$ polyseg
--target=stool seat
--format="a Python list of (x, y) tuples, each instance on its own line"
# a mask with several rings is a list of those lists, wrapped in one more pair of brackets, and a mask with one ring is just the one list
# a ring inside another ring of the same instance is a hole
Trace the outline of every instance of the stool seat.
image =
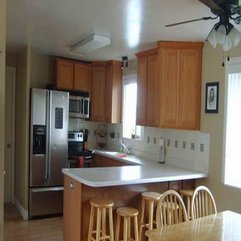
[(192, 196), (194, 192), (194, 190), (190, 189), (184, 190), (186, 189), (181, 189), (180, 191), (179, 189), (179, 193), (182, 195), (187, 196)]
[(116, 212), (118, 212), (116, 213), (123, 217), (125, 216), (128, 217), (133, 217), (137, 216), (139, 212), (138, 211), (137, 209), (128, 207), (122, 207), (118, 208)]
[(97, 208), (108, 208), (113, 207), (114, 204), (112, 200), (108, 199), (101, 198), (99, 199), (91, 199), (90, 201), (90, 205)]
[[(113, 221), (113, 217), (112, 208), (114, 204), (112, 200), (108, 199), (100, 198), (98, 199), (92, 199), (91, 198), (90, 203), (91, 208), (90, 213), (89, 229), (88, 234), (88, 241), (96, 241), (105, 240), (114, 241)], [(109, 233), (110, 234), (107, 234), (107, 221), (108, 219), (109, 229), (108, 227)], [(96, 221), (94, 220), (96, 217)]]
[(161, 194), (156, 192), (146, 192), (142, 193), (142, 198), (147, 199), (145, 200), (150, 200), (159, 201), (161, 196)]

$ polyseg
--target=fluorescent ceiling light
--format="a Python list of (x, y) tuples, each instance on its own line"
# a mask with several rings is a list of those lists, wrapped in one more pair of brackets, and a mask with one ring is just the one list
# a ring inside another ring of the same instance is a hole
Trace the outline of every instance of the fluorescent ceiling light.
[(111, 42), (109, 37), (102, 36), (95, 34), (93, 34), (87, 38), (77, 43), (70, 48), (70, 52), (80, 54), (85, 54), (95, 50), (103, 47), (110, 44)]

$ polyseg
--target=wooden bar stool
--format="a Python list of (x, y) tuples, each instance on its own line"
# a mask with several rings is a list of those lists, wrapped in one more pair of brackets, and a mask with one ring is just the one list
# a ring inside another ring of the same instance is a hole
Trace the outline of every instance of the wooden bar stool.
[[(116, 231), (115, 237), (115, 241), (122, 241), (120, 240), (127, 241), (131, 241), (131, 240), (135, 241), (139, 241), (138, 232), (138, 218), (137, 220), (138, 214), (138, 210), (134, 208), (126, 207), (119, 207), (121, 208), (117, 208), (116, 212), (117, 212)], [(120, 239), (120, 234), (121, 218), (123, 218), (123, 239)], [(133, 227), (135, 228), (131, 229), (131, 217), (133, 220)], [(134, 231), (134, 238), (131, 237), (132, 234), (131, 231), (132, 230)]]
[[(90, 202), (91, 207), (90, 214), (89, 228), (88, 235), (88, 241), (97, 241), (109, 239), (110, 241), (114, 241), (113, 222), (113, 217), (112, 208), (114, 204), (112, 200), (106, 199), (94, 199), (90, 200)], [(109, 234), (106, 233), (106, 220), (107, 214), (108, 216), (109, 230)], [(96, 222), (94, 222), (95, 217), (96, 215)], [(95, 230), (94, 228), (94, 224), (96, 224)], [(95, 238), (94, 236), (95, 233)]]
[[(152, 230), (153, 228), (153, 224), (156, 224), (156, 222), (154, 219), (155, 216), (154, 211), (155, 204), (160, 200), (161, 194), (156, 192), (144, 192), (142, 193), (141, 212), (141, 216), (140, 225), (139, 236), (141, 241), (142, 235), (142, 231), (144, 227), (148, 229), (148, 230)], [(145, 222), (145, 214), (146, 204), (148, 207), (148, 220), (149, 221)]]
[(194, 191), (195, 190), (189, 189), (182, 189), (180, 190), (179, 191), (179, 192), (181, 196), (185, 201), (186, 205), (187, 215), (188, 219), (191, 219), (191, 201)]

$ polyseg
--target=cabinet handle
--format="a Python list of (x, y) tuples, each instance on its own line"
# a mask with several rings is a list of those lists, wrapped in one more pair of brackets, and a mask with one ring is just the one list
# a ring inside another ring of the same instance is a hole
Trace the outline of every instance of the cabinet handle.
[(72, 182), (70, 182), (70, 189), (74, 189), (74, 183)]

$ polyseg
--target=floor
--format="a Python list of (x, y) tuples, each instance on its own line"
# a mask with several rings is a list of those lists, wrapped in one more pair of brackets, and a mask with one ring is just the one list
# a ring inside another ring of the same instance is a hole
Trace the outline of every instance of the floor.
[(63, 241), (63, 217), (57, 217), (41, 219), (36, 220), (24, 221), (16, 208), (13, 204), (5, 204), (4, 209), (4, 241)]

